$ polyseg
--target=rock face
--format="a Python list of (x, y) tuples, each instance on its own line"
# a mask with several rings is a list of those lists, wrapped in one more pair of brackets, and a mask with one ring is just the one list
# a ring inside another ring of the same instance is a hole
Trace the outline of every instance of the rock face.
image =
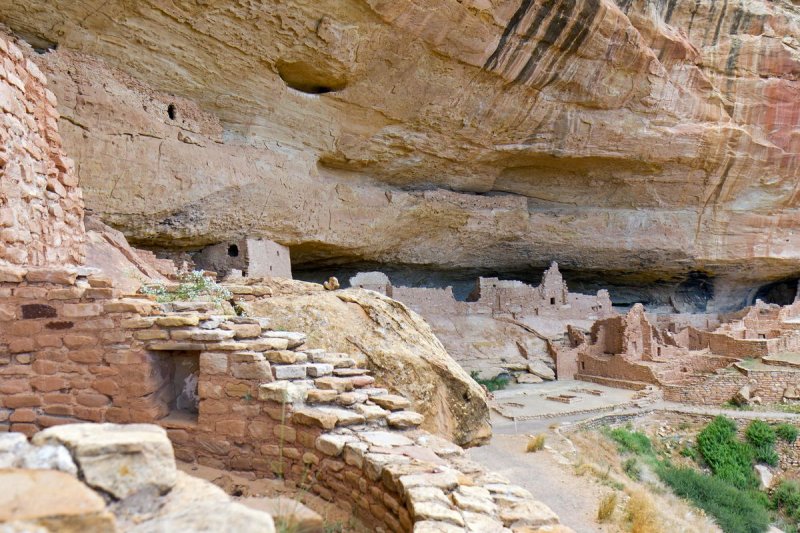
[(67, 0), (0, 0), (0, 20), (42, 50), (59, 49), (34, 58), (48, 75), (59, 98), (65, 148), (76, 159), (88, 206), (135, 240), (157, 246), (198, 246), (240, 235), (241, 227), (289, 246), (296, 264), (364, 259), (395, 263), (518, 269), (557, 260), (566, 266), (677, 276), (695, 270), (735, 280), (774, 279), (796, 273), (799, 245), (796, 182), (800, 147), (798, 99), (800, 92), (800, 16), (791, 2), (676, 0), (655, 5), (641, 0), (586, 0), (549, 2), (529, 0), (329, 0), (211, 6), (207, 2), (109, 1), (98, 7)]
[(425, 416), (423, 428), (451, 439), (458, 444), (467, 445), (477, 444), (489, 437), (488, 408), (483, 391), (449, 355), (424, 321), (400, 303), (376, 293), (358, 289), (332, 292), (324, 291), (307, 294), (276, 296), (242, 304), (250, 315), (270, 316), (272, 328), (308, 332), (308, 345), (322, 348), (328, 351), (348, 353), (365, 360), (378, 382), (413, 401), (412, 408)]

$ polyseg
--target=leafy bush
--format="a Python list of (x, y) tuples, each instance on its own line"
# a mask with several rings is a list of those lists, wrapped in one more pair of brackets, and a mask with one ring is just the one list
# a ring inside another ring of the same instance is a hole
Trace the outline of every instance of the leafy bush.
[(755, 448), (759, 448), (774, 445), (776, 438), (776, 432), (766, 423), (759, 420), (753, 420), (748, 426), (745, 432), (745, 436), (748, 442)]
[(635, 457), (631, 457), (623, 463), (623, 470), (632, 480), (639, 481), (641, 478), (641, 467)]
[(600, 522), (604, 522), (610, 518), (616, 508), (617, 502), (617, 496), (616, 491), (608, 494), (601, 499), (597, 514), (597, 520)]
[(507, 386), (510, 381), (510, 377), (507, 375), (501, 374), (491, 379), (483, 379), (479, 378), (479, 372), (474, 370), (470, 372), (470, 377), (479, 384), (484, 386), (491, 392), (503, 389)]
[(762, 421), (758, 420), (753, 420), (748, 426), (745, 432), (745, 436), (748, 442), (752, 447), (755, 460), (761, 462), (774, 466), (778, 465), (779, 457), (774, 449), (774, 445), (777, 438), (776, 433), (769, 425)]
[(730, 485), (723, 479), (706, 475), (689, 468), (677, 468), (666, 462), (657, 464), (656, 472), (663, 482), (670, 486), (674, 493), (689, 500), (715, 518), (719, 526), (727, 533), (762, 533), (768, 529), (770, 517), (762, 495), (753, 491), (742, 490)]
[(800, 521), (800, 483), (793, 481), (781, 481), (772, 494), (773, 507), (782, 512), (791, 519), (796, 521)]
[(617, 443), (620, 451), (640, 455), (648, 455), (652, 454), (652, 445), (648, 437), (644, 433), (636, 432), (623, 428), (616, 428), (607, 432), (608, 436)]
[(787, 423), (783, 423), (775, 426), (775, 432), (778, 437), (783, 440), (789, 443), (794, 443), (797, 439), (800, 434), (800, 430), (795, 426)]
[(701, 431), (697, 438), (698, 449), (703, 458), (715, 475), (741, 489), (749, 489), (758, 487), (758, 481), (753, 470), (753, 450), (747, 444), (739, 442), (736, 438), (736, 426), (733, 421), (722, 416), (718, 416)]
[(530, 453), (535, 452), (541, 451), (544, 447), (545, 443), (545, 435), (539, 435), (530, 438), (527, 444), (526, 448), (526, 452)]
[(200, 270), (181, 275), (179, 285), (172, 290), (168, 288), (161, 282), (147, 284), (140, 289), (141, 293), (155, 296), (158, 302), (165, 303), (179, 301), (193, 301), (201, 299), (217, 303), (231, 299), (231, 293), (225, 288), (218, 284), (211, 278), (205, 275)]

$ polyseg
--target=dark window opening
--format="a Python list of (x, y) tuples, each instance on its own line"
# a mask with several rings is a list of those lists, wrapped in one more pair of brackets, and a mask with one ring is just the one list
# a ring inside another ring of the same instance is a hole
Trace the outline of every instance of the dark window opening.
[(758, 334), (758, 338), (761, 339), (766, 339), (766, 334)]
[(162, 419), (166, 422), (196, 422), (199, 411), (199, 402), (198, 385), (200, 372), (199, 367), (199, 352), (159, 352), (155, 367), (160, 384), (159, 389), (153, 396), (163, 414)]
[(557, 300), (553, 297), (550, 298), (550, 303), (551, 305), (555, 305), (556, 301)]
[(585, 370), (585, 362), (581, 362), (580, 365), (581, 363), (581, 370)]
[(169, 104), (167, 109), (168, 115), (171, 120), (175, 120), (177, 115), (177, 110), (175, 105), (173, 104)]
[(662, 351), (661, 347), (658, 347), (657, 350), (657, 355), (660, 356), (662, 355)]
[(231, 257), (238, 257), (239, 255), (239, 249), (237, 245), (233, 244), (228, 246), (228, 256)]

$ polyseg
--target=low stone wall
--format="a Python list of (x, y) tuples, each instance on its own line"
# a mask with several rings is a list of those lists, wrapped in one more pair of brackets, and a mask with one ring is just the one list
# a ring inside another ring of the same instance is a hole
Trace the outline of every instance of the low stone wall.
[(690, 404), (718, 406), (730, 400), (749, 381), (744, 375), (734, 370), (726, 370), (718, 374), (716, 374), (704, 379), (698, 379), (693, 382), (684, 384), (667, 385), (663, 386), (665, 400), (682, 403)]
[(46, 79), (37, 66), (25, 57), (16, 45), (0, 37), (0, 264), (54, 265), (79, 264), (83, 261), (83, 202), (77, 179), (72, 172), (73, 164), (62, 151), (57, 122), (56, 99), (46, 87)]
[[(477, 531), (501, 531), (505, 528), (536, 527), (559, 523), (556, 516), (527, 492), (465, 458), (459, 446), (418, 429), (424, 417), (406, 408), (411, 402), (375, 385), (373, 378), (345, 354), (334, 354), (306, 347), (303, 333), (269, 331), (266, 319), (219, 315), (205, 303), (178, 303), (162, 306), (145, 297), (122, 297), (109, 281), (96, 273), (74, 269), (28, 269), (0, 268), (0, 353), (7, 354), (0, 371), (0, 411), (4, 428), (30, 435), (50, 426), (80, 421), (131, 423), (152, 422), (167, 428), (178, 458), (210, 466), (288, 479), (353, 512), (363, 523), (397, 532), (465, 526)], [(253, 284), (235, 288), (245, 298), (265, 290)]]

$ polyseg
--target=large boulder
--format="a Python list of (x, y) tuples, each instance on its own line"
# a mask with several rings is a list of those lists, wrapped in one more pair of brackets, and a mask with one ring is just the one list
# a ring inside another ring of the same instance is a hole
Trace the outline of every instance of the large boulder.
[(461, 445), (477, 445), (490, 438), (489, 412), (485, 393), (450, 356), (422, 318), (402, 304), (375, 292), (358, 289), (349, 290), (288, 293), (241, 304), (250, 316), (269, 316), (273, 328), (307, 332), (309, 346), (337, 352), (345, 352), (362, 361), (371, 369), (380, 384), (412, 400), (412, 408), (425, 416), (424, 429), (444, 436)]
[(173, 449), (165, 430), (157, 426), (145, 424), (122, 425), (114, 424), (88, 424), (72, 424), (52, 427), (36, 434), (33, 439), (34, 445), (61, 444), (68, 449), (76, 463), (85, 482), (92, 487), (106, 492), (116, 498), (125, 498), (141, 490), (154, 489), (160, 493), (168, 492), (176, 483), (176, 469)]
[(64, 472), (48, 470), (6, 469), (0, 471), (0, 524), (4, 524), (0, 530), (12, 532), (42, 532), (57, 531), (61, 533), (79, 533), (88, 532), (101, 533), (117, 531), (113, 515), (106, 510), (106, 504), (101, 497), (73, 476)]

